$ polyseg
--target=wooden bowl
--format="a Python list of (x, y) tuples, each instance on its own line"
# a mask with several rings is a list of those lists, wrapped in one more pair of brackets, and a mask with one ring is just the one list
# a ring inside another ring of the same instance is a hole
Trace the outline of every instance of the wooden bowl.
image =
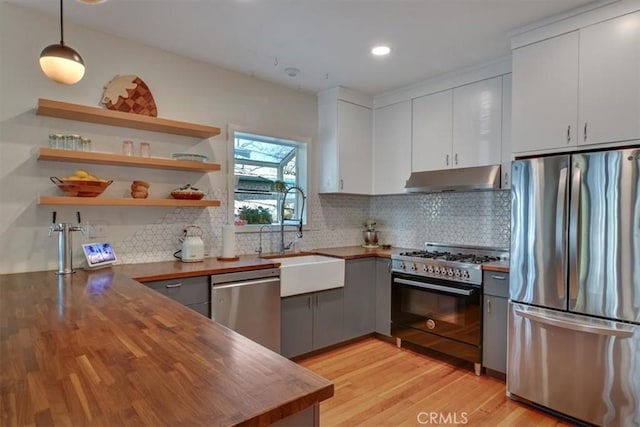
[(194, 200), (198, 200), (202, 199), (205, 195), (204, 193), (191, 192), (187, 192), (173, 191), (172, 193), (171, 191), (171, 196), (175, 199)]
[(95, 197), (101, 194), (113, 181), (77, 180), (62, 179), (55, 177), (51, 177), (50, 180), (60, 188), (64, 192), (66, 196), (87, 197)]

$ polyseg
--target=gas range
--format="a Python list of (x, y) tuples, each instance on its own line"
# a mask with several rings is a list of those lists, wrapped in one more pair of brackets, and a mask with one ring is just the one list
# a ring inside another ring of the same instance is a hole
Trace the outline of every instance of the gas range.
[(501, 248), (480, 247), (456, 245), (457, 246), (434, 243), (425, 243), (425, 249), (421, 251), (414, 251), (404, 252), (392, 256), (392, 271), (409, 275), (435, 278), (479, 286), (482, 282), (482, 273), (481, 264), (489, 262), (508, 260), (508, 251)]

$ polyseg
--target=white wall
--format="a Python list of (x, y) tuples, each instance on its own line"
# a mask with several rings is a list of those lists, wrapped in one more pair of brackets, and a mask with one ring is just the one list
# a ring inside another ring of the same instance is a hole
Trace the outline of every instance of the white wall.
[[(120, 246), (126, 258), (142, 252), (162, 252), (144, 260), (171, 259), (171, 253), (166, 249), (185, 222), (199, 220), (207, 227), (210, 255), (219, 255), (221, 225), (225, 222), (226, 196), (226, 125), (230, 123), (274, 134), (307, 136), (311, 141), (315, 140), (317, 129), (316, 95), (290, 89), (112, 36), (90, 30), (65, 21), (65, 41), (82, 55), (86, 64), (86, 74), (78, 84), (71, 86), (60, 85), (49, 80), (40, 71), (37, 58), (44, 47), (59, 40), (58, 20), (19, 7), (2, 3), (0, 11), (0, 273), (55, 269), (57, 265), (57, 238), (47, 236), (52, 211), (58, 211), (58, 221), (73, 221), (76, 209), (83, 213), (83, 220), (104, 225), (110, 240)], [(87, 208), (39, 206), (36, 201), (39, 194), (58, 194), (58, 190), (49, 180), (49, 176), (69, 176), (79, 165), (35, 160), (37, 147), (46, 146), (48, 133), (76, 133), (92, 138), (94, 151), (119, 152), (122, 139), (151, 142), (152, 155), (167, 156), (176, 151), (189, 151), (205, 154), (222, 163), (223, 171), (206, 174), (92, 165), (82, 166), (94, 174), (114, 181), (104, 196), (122, 197), (133, 179), (143, 179), (151, 182), (150, 194), (158, 196), (186, 183), (196, 184), (224, 201), (221, 208), (192, 209), (93, 207)], [(33, 109), (39, 97), (99, 107), (104, 85), (117, 74), (136, 74), (146, 82), (154, 96), (160, 117), (218, 126), (224, 131), (220, 136), (205, 140), (36, 116)], [(74, 235), (74, 248), (85, 239)], [(164, 243), (157, 241), (160, 235), (166, 235)]]

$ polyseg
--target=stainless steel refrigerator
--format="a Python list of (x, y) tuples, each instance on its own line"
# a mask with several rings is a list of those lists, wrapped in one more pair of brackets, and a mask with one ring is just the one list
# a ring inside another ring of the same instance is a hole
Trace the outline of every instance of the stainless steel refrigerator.
[(507, 389), (509, 397), (534, 403), (584, 422), (604, 426), (640, 426), (640, 145), (626, 149), (519, 160), (512, 163), (512, 197)]

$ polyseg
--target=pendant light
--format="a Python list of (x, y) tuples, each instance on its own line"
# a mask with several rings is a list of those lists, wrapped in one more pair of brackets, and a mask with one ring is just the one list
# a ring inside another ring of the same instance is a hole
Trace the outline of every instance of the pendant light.
[(85, 67), (82, 57), (73, 49), (64, 44), (63, 13), (63, 0), (60, 0), (60, 27), (61, 39), (59, 44), (53, 44), (48, 46), (42, 50), (39, 61), (42, 70), (48, 78), (62, 84), (74, 84), (81, 80), (85, 71)]

